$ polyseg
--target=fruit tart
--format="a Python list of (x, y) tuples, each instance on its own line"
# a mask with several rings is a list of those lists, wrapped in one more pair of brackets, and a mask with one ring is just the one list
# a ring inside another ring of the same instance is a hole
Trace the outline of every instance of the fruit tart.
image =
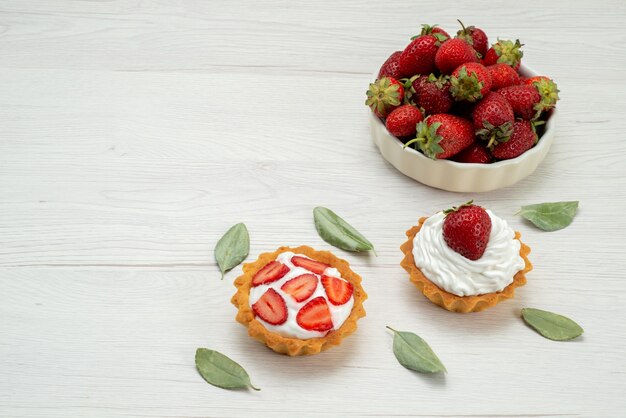
[(242, 275), (234, 281), (237, 291), (231, 301), (238, 309), (236, 320), (248, 328), (248, 334), (276, 352), (293, 356), (315, 354), (341, 343), (342, 339), (356, 330), (358, 319), (365, 316), (363, 301), (368, 297), (361, 286), (361, 277), (352, 271), (346, 261), (338, 258), (328, 251), (317, 251), (307, 245), (294, 248), (282, 247), (271, 253), (262, 253), (255, 262), (244, 264)]
[(422, 292), (432, 302), (450, 311), (466, 313), (482, 311), (514, 296), (514, 289), (526, 284), (526, 275), (533, 267), (527, 256), (531, 249), (520, 240), (520, 234), (509, 227), (506, 221), (470, 201), (459, 207), (437, 213), (427, 218), (423, 216), (418, 223), (406, 232), (408, 239), (401, 247), (404, 257), (400, 265), (410, 274), (410, 279)]

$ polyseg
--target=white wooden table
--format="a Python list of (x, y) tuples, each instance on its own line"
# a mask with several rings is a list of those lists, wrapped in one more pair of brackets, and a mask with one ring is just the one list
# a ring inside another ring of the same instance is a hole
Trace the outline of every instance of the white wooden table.
[[(625, 3), (621, 1), (531, 1), (498, 6), (488, 1), (461, 2), (271, 1), (3, 1), (0, 7), (0, 415), (4, 417), (399, 416), (626, 416), (626, 216), (626, 155)], [(561, 118), (554, 147), (536, 173), (513, 187), (480, 195), (458, 194), (431, 189), (402, 176), (381, 158), (369, 137), (363, 98), (370, 76), (393, 49), (401, 49), (422, 23), (439, 23), (454, 32), (456, 17), (484, 28), (492, 37), (519, 38), (526, 44), (524, 62), (556, 78), (561, 90)], [(379, 258), (336, 251), (362, 275), (369, 298), (359, 330), (342, 345), (315, 357), (291, 358), (275, 354), (248, 337), (229, 302), (239, 267), (221, 281), (212, 251), (217, 240), (234, 222), (246, 222), (252, 237), (250, 260), (279, 246), (304, 244), (330, 249), (315, 233), (311, 210), (318, 205), (328, 206), (350, 221), (377, 245)], [(404, 233), (419, 217), (472, 198), (506, 218), (532, 248), (533, 273), (514, 299), (480, 314), (454, 315), (431, 304), (411, 285), (399, 264)], [(206, 384), (194, 369), (194, 351), (199, 346), (214, 348), (241, 362), (262, 392), (224, 391)], [(418, 333), (429, 342), (450, 371), (446, 376), (422, 376), (404, 369), (394, 360), (387, 325)], [(558, 200), (581, 200), (577, 220), (566, 230), (544, 234), (513, 215), (522, 204)], [(559, 344), (536, 336), (517, 316), (526, 305), (570, 315), (586, 329), (583, 338)]]

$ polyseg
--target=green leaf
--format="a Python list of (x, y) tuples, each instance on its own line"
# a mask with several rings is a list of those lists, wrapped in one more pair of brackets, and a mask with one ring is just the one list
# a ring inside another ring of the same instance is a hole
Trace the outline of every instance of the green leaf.
[(251, 384), (249, 376), (245, 370), (237, 363), (226, 356), (216, 351), (205, 348), (198, 348), (195, 357), (195, 364), (201, 376), (210, 384), (225, 389), (230, 389), (251, 388), (255, 390), (261, 390)]
[(420, 337), (414, 333), (408, 332), (397, 331), (389, 327), (386, 327), (394, 332), (393, 349), (394, 355), (403, 367), (422, 373), (428, 373), (447, 372), (445, 367), (427, 343)]
[(539, 228), (545, 231), (554, 231), (562, 229), (570, 225), (577, 211), (579, 202), (577, 201), (567, 201), (563, 202), (552, 202), (523, 206), (518, 213), (519, 214), (530, 221)]
[(567, 317), (550, 312), (532, 308), (525, 308), (521, 310), (524, 321), (541, 335), (551, 340), (560, 341), (570, 340), (583, 334), (584, 330), (575, 322)]
[(215, 257), (223, 277), (225, 273), (239, 264), (248, 256), (249, 250), (249, 235), (246, 226), (242, 223), (238, 223), (230, 228), (218, 242), (215, 248)]
[(318, 233), (323, 240), (336, 247), (349, 251), (353, 251), (360, 252), (372, 250), (375, 252), (373, 244), (368, 240), (364, 236), (348, 223), (331, 210), (323, 207), (316, 207), (313, 212), (315, 225)]

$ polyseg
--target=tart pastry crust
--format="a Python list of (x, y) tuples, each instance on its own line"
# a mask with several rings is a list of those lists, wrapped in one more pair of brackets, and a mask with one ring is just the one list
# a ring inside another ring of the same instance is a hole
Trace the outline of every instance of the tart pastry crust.
[[(230, 302), (239, 309), (235, 320), (248, 328), (249, 335), (278, 353), (294, 356), (316, 354), (333, 346), (340, 344), (343, 338), (353, 333), (357, 328), (357, 320), (366, 315), (363, 305), (368, 296), (361, 286), (361, 277), (350, 269), (348, 262), (335, 256), (328, 251), (317, 251), (308, 246), (301, 246), (293, 248), (284, 246), (273, 252), (261, 254), (255, 262), (243, 264), (243, 274), (233, 282), (237, 290)], [(350, 282), (353, 286), (354, 304), (351, 313), (339, 329), (330, 331), (326, 336), (318, 338), (303, 339), (288, 337), (269, 331), (256, 319), (249, 302), (249, 297), (252, 280), (255, 274), (262, 268), (270, 262), (277, 259), (280, 254), (288, 251), (306, 256), (334, 267), (340, 272), (342, 278)]]
[(419, 224), (409, 229), (406, 233), (408, 239), (400, 248), (404, 254), (404, 257), (400, 264), (409, 273), (411, 282), (432, 302), (441, 307), (450, 311), (463, 313), (478, 312), (491, 307), (509, 298), (513, 298), (515, 288), (520, 287), (526, 284), (526, 273), (532, 270), (532, 265), (528, 258), (530, 252), (530, 248), (520, 240), (521, 234), (515, 230), (515, 239), (521, 242), (520, 255), (525, 263), (524, 268), (515, 274), (513, 282), (506, 287), (502, 291), (473, 296), (458, 296), (442, 289), (429, 280), (415, 264), (413, 253), (413, 241), (415, 237), (428, 217), (423, 217), (419, 219)]

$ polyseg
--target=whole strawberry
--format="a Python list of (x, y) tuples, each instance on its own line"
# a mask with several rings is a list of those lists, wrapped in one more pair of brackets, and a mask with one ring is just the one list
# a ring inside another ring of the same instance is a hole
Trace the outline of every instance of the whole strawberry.
[(539, 117), (542, 111), (551, 107), (543, 104), (541, 96), (535, 86), (522, 84), (524, 85), (516, 85), (503, 88), (498, 91), (510, 104), (516, 116), (526, 120), (528, 120)]
[(446, 40), (449, 36), (440, 30), (435, 31), (436, 28), (427, 25), (423, 25), (420, 35), (412, 38), (412, 42), (404, 49), (399, 59), (399, 67), (402, 74), (408, 77), (419, 74), (429, 74), (435, 71), (435, 56), (442, 42)]
[(492, 90), (498, 90), (502, 88), (514, 85), (520, 84), (520, 78), (516, 70), (513, 69), (510, 65), (502, 63), (497, 63), (486, 67), (490, 73), (492, 80)]
[(397, 51), (392, 54), (389, 57), (383, 64), (380, 69), (378, 75), (378, 79), (385, 77), (390, 77), (396, 79), (402, 78), (402, 73), (400, 72), (399, 59), (403, 51)]
[(503, 63), (509, 65), (516, 70), (519, 69), (523, 55), (523, 51), (520, 49), (522, 45), (518, 39), (514, 42), (509, 40), (498, 40), (498, 42), (489, 49), (484, 56), (483, 63), (486, 67), (498, 63)]
[(428, 117), (417, 126), (416, 138), (409, 141), (405, 144), (405, 147), (412, 145), (421, 151), (428, 157), (432, 159), (447, 159), (457, 154), (469, 146), (474, 142), (474, 130), (471, 122), (466, 119), (456, 116), (448, 114), (437, 114)]
[(531, 85), (535, 87), (541, 96), (541, 101), (544, 110), (554, 107), (559, 99), (559, 90), (556, 83), (551, 79), (545, 76), (536, 76), (525, 79), (523, 82), (523, 84)]
[(458, 67), (463, 64), (470, 62), (477, 62), (479, 61), (474, 48), (461, 38), (453, 38), (442, 43), (435, 55), (435, 66), (444, 74), (449, 74)]
[(451, 87), (450, 92), (454, 99), (458, 101), (465, 101), (474, 102), (484, 97), (490, 91), (492, 84), (491, 76), (486, 67), (479, 63), (472, 63), (463, 64), (454, 70), (450, 78)]
[(389, 77), (384, 77), (370, 84), (367, 93), (367, 98), (365, 104), (370, 107), (377, 116), (383, 118), (387, 116), (387, 114), (397, 107), (401, 105), (404, 98), (404, 89), (403, 85), (393, 78)]
[(385, 121), (385, 124), (389, 132), (393, 135), (399, 138), (411, 137), (416, 134), (416, 125), (423, 120), (423, 116), (420, 110), (414, 106), (410, 105), (402, 105), (393, 110), (387, 117)]
[(463, 39), (467, 42), (483, 57), (484, 57), (489, 47), (488, 42), (488, 38), (485, 32), (481, 29), (471, 26), (465, 27), (463, 23), (459, 19), (458, 21), (463, 28), (457, 32), (457, 38)]
[(473, 124), (476, 129), (476, 135), (487, 142), (487, 146), (490, 150), (498, 142), (505, 142), (510, 136), (514, 119), (514, 113), (512, 107), (504, 97), (496, 92), (491, 92), (482, 100), (476, 105), (472, 113)]
[(453, 161), (465, 163), (469, 163), (486, 164), (491, 163), (492, 157), (487, 148), (483, 145), (479, 143), (475, 142), (467, 148), (452, 158)]
[(508, 141), (500, 143), (493, 148), (492, 155), (496, 158), (502, 160), (515, 158), (533, 147), (537, 143), (538, 139), (533, 122), (524, 120), (516, 120), (513, 125), (513, 131)]
[(491, 219), (489, 215), (482, 207), (475, 205), (471, 201), (463, 205), (444, 211), (446, 216), (443, 225), (443, 236), (446, 243), (452, 250), (471, 260), (477, 260), (481, 258), (487, 247), (492, 227)]
[(454, 101), (450, 93), (450, 82), (448, 77), (444, 76), (436, 77), (433, 73), (428, 76), (419, 76), (412, 81), (411, 94), (411, 101), (417, 106), (423, 109), (426, 115), (431, 115), (441, 113), (447, 113), (453, 105)]

